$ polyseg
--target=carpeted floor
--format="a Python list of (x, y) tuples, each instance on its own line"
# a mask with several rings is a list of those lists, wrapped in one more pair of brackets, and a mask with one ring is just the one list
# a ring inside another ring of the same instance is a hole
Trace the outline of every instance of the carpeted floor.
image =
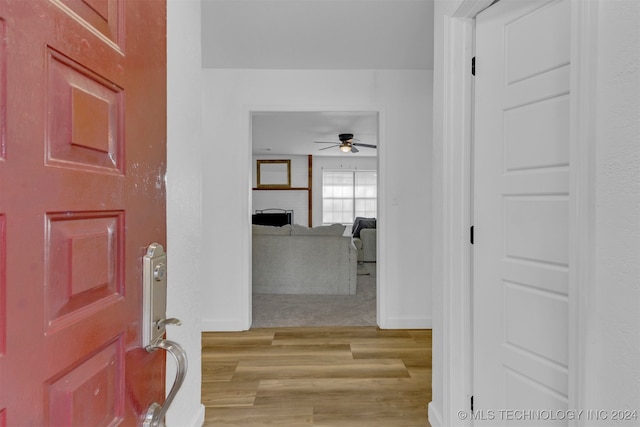
[(357, 279), (357, 295), (291, 295), (253, 294), (253, 321), (252, 328), (277, 327), (334, 326), (376, 326), (376, 263), (366, 263), (359, 267)]

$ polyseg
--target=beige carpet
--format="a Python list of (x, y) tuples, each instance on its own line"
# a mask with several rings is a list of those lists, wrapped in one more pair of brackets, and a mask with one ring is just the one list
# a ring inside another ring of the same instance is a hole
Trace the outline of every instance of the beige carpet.
[(334, 326), (376, 326), (376, 263), (365, 263), (359, 270), (357, 278), (357, 295), (291, 295), (253, 294), (253, 321), (252, 328), (277, 327)]

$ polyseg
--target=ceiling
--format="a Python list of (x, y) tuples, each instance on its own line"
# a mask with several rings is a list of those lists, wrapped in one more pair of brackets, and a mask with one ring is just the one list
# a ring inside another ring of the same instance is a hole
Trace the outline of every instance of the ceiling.
[[(433, 69), (433, 0), (202, 0), (202, 68), (367, 70), (382, 69)], [(378, 126), (377, 113), (343, 112), (267, 112), (253, 114), (253, 154), (342, 155), (337, 148), (318, 151), (330, 144), (314, 144), (313, 141), (338, 141), (338, 133), (353, 133), (362, 143), (377, 145)], [(376, 156), (376, 150), (362, 148), (358, 154), (348, 153), (349, 156)]]
[(306, 69), (433, 69), (433, 0), (202, 0), (202, 68)]
[[(322, 141), (339, 143), (338, 133), (352, 133), (359, 143), (378, 145), (378, 115), (374, 112), (258, 112), (252, 114), (252, 142), (254, 155), (306, 155), (311, 154), (315, 156), (338, 156), (342, 155), (368, 157), (377, 156), (377, 150), (365, 147), (359, 147), (359, 152), (344, 154), (330, 144), (318, 144), (313, 141)], [(327, 147), (331, 147), (325, 150), (320, 150)]]

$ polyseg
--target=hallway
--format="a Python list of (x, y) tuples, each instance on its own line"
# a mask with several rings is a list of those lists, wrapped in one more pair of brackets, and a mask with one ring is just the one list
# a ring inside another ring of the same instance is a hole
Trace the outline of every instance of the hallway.
[(202, 336), (202, 401), (206, 408), (205, 427), (277, 425), (281, 427), (294, 426), (390, 426), (395, 425), (423, 427), (427, 424), (427, 404), (431, 399), (431, 330), (381, 330), (374, 327), (337, 327), (333, 328), (294, 328), (254, 329), (244, 332), (205, 332)]

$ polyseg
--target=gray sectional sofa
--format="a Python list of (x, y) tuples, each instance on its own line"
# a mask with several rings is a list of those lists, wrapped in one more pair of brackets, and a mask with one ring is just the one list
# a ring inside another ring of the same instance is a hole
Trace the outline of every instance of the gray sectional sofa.
[(343, 236), (344, 226), (337, 224), (329, 226), (310, 228), (297, 225), (287, 225), (280, 227), (253, 225), (252, 254), (252, 276), (254, 293), (287, 294), (356, 295), (357, 265), (357, 250), (350, 236)]
[(353, 224), (352, 231), (352, 236), (355, 244), (358, 250), (358, 262), (377, 262), (377, 222), (376, 218), (356, 217)]

